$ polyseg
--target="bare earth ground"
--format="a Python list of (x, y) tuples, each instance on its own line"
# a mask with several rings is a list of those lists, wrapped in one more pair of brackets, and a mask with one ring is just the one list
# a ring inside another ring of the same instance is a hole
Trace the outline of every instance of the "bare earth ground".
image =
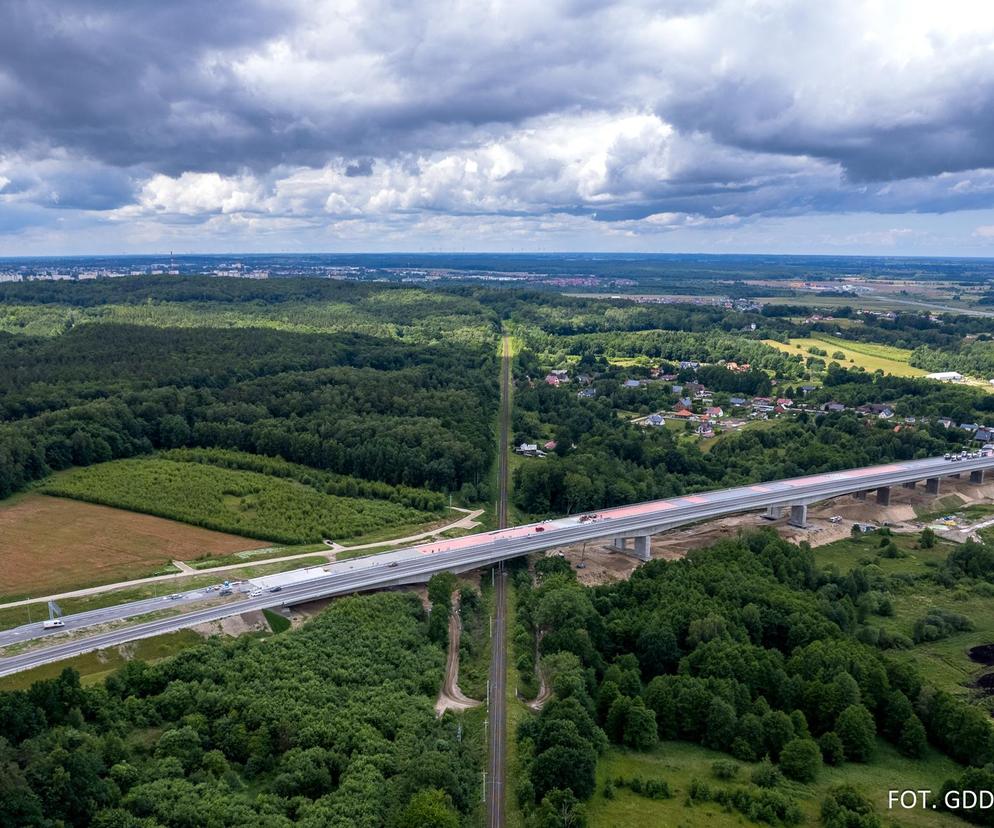
[(31, 493), (0, 509), (0, 595), (45, 594), (146, 575), (173, 560), (189, 560), (205, 555), (224, 555), (265, 545), (260, 541), (203, 529), (164, 519), (103, 506)]
[[(936, 501), (951, 496), (957, 496), (964, 504), (994, 500), (994, 482), (981, 486), (973, 485), (965, 479), (942, 479), (939, 499), (925, 493), (923, 483), (914, 490), (892, 487), (890, 507), (877, 506), (871, 491), (864, 502), (847, 496), (812, 505), (808, 511), (808, 528), (802, 529), (788, 525), (786, 517), (776, 521), (767, 520), (757, 513), (745, 513), (678, 529), (653, 537), (651, 542), (652, 558), (672, 560), (684, 557), (688, 551), (710, 545), (721, 539), (736, 537), (740, 532), (761, 527), (773, 527), (784, 538), (795, 543), (806, 541), (814, 547), (850, 537), (852, 522), (890, 523), (896, 531), (918, 531), (925, 525), (916, 519), (916, 506), (919, 512), (941, 509)], [(582, 558), (585, 568), (576, 570), (579, 580), (586, 585), (598, 585), (628, 578), (640, 562), (632, 557), (616, 552), (606, 543), (589, 542), (585, 550), (579, 545), (553, 550), (548, 554), (562, 553), (575, 568)], [(828, 519), (836, 514), (842, 518), (842, 523), (833, 524)], [(948, 539), (957, 539), (951, 533)]]
[(448, 710), (461, 711), (472, 707), (479, 706), (481, 702), (467, 697), (458, 686), (459, 651), (461, 632), (461, 620), (459, 594), (457, 590), (452, 597), (452, 610), (449, 621), (448, 650), (446, 672), (435, 706), (436, 715), (440, 717)]
[(196, 632), (206, 637), (214, 635), (225, 635), (234, 637), (251, 632), (269, 631), (268, 623), (262, 612), (256, 610), (224, 618), (217, 621), (207, 622), (191, 628)]

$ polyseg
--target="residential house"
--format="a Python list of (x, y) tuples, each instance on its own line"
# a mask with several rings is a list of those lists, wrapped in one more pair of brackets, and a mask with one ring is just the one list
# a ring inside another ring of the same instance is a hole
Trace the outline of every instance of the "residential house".
[(588, 374), (579, 374), (576, 378), (579, 384), (585, 386), (590, 385), (593, 380), (592, 376)]
[(817, 386), (811, 385), (802, 385), (800, 388), (802, 394), (806, 396), (816, 390), (817, 390)]
[(545, 443), (543, 447), (546, 451), (554, 451), (557, 446), (557, 442), (554, 440), (550, 440)]
[(693, 413), (689, 410), (681, 407), (674, 412), (674, 417), (686, 420), (690, 419), (694, 417)]
[(745, 406), (747, 402), (745, 398), (737, 396), (732, 396), (729, 401), (731, 406)]
[(703, 422), (696, 428), (696, 433), (700, 436), (706, 438), (714, 437), (714, 431), (710, 422)]
[(629, 388), (637, 388), (641, 387), (641, 381), (634, 379), (629, 379), (624, 382), (624, 387)]
[(577, 395), (579, 398), (586, 399), (590, 399), (595, 398), (597, 394), (597, 389), (590, 387), (581, 390)]
[(680, 370), (696, 370), (700, 367), (700, 363), (696, 361), (680, 361), (679, 366)]
[(514, 450), (519, 454), (523, 456), (543, 457), (546, 455), (539, 449), (537, 444), (522, 443)]
[(837, 413), (842, 412), (846, 410), (846, 406), (841, 403), (835, 401), (824, 404), (823, 409), (828, 412)]
[(650, 415), (647, 419), (648, 424), (654, 426), (660, 426), (664, 424), (664, 419), (661, 414), (657, 413)]
[(959, 428), (971, 434), (977, 431), (981, 427), (975, 423), (963, 423), (965, 424), (960, 424)]
[(973, 439), (976, 441), (984, 444), (994, 442), (994, 428), (990, 427), (981, 427), (976, 430), (973, 435)]
[(547, 374), (544, 380), (546, 384), (554, 387), (558, 387), (562, 382), (559, 377), (555, 374), (550, 372), (551, 373)]
[(720, 418), (724, 416), (724, 413), (722, 408), (718, 406), (713, 406), (706, 409), (706, 413), (709, 417), (716, 418)]
[(938, 424), (946, 428), (950, 428), (953, 424), (952, 419), (947, 417), (942, 417), (937, 420)]
[(785, 397), (781, 397), (776, 399), (776, 405), (785, 408), (793, 406), (793, 400)]

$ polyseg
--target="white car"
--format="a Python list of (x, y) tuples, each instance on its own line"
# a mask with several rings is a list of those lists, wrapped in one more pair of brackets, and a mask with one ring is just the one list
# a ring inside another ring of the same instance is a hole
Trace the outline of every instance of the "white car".
[(255, 588), (249, 592), (249, 597), (252, 598), (261, 596), (264, 591), (260, 588)]

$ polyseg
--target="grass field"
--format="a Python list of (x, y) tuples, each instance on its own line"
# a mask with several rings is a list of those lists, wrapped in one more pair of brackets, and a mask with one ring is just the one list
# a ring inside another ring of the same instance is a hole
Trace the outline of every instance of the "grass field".
[(191, 630), (183, 630), (141, 640), (117, 647), (96, 651), (0, 678), (0, 690), (10, 690), (25, 689), (36, 681), (56, 677), (68, 666), (80, 672), (82, 684), (89, 685), (103, 681), (110, 673), (124, 665), (128, 660), (137, 659), (153, 662), (169, 657), (203, 640), (201, 636)]
[(259, 541), (185, 525), (177, 522), (103, 506), (29, 493), (0, 504), (0, 599), (8, 601), (31, 595), (43, 595), (152, 575), (172, 561), (224, 556), (263, 545)]
[(924, 377), (927, 372), (922, 369), (911, 367), (908, 363), (910, 351), (889, 346), (862, 342), (851, 342), (835, 337), (820, 334), (813, 337), (791, 339), (789, 346), (774, 340), (762, 340), (768, 345), (789, 354), (808, 356), (808, 348), (815, 347), (828, 352), (828, 357), (821, 357), (827, 363), (833, 361), (833, 354), (839, 350), (845, 355), (844, 359), (834, 359), (846, 367), (861, 367), (871, 373), (879, 369), (890, 375), (912, 377)]
[[(613, 828), (617, 826), (665, 826), (675, 828), (735, 828), (754, 824), (741, 815), (713, 803), (689, 805), (686, 800), (691, 780), (697, 778), (716, 788), (746, 784), (752, 765), (739, 762), (738, 781), (723, 782), (712, 777), (711, 766), (715, 760), (728, 760), (729, 756), (687, 743), (666, 742), (650, 753), (637, 753), (611, 748), (597, 764), (597, 791), (587, 805), (590, 828)], [(903, 757), (884, 741), (878, 740), (875, 756), (871, 764), (845, 764), (838, 768), (824, 767), (813, 784), (787, 782), (779, 790), (795, 799), (805, 815), (804, 825), (820, 825), (819, 813), (821, 802), (829, 788), (841, 784), (851, 784), (861, 791), (873, 804), (886, 825), (913, 828), (952, 828), (966, 825), (956, 817), (932, 810), (887, 812), (887, 792), (891, 789), (928, 789), (937, 792), (945, 780), (958, 774), (960, 767), (931, 749), (926, 759), (912, 761)], [(652, 800), (618, 787), (612, 800), (603, 797), (604, 781), (618, 777), (666, 780), (674, 796), (666, 800)]]
[(438, 519), (436, 515), (386, 501), (329, 495), (294, 480), (252, 472), (153, 457), (113, 461), (57, 474), (42, 489), (48, 493), (156, 515), (208, 528), (284, 543), (315, 543), (325, 538), (340, 539), (352, 538), (392, 527), (414, 525)]
[[(918, 644), (909, 650), (889, 650), (888, 655), (895, 659), (913, 662), (929, 681), (944, 690), (980, 701), (971, 686), (977, 677), (991, 669), (973, 662), (968, 656), (968, 650), (975, 645), (994, 643), (994, 598), (985, 587), (960, 586), (947, 588), (927, 578), (919, 577), (907, 585), (895, 587), (892, 594), (894, 613), (891, 617), (870, 616), (869, 623), (911, 637), (915, 622), (933, 608), (952, 611), (967, 616), (975, 626), (973, 631), (960, 632), (940, 640)], [(878, 557), (878, 536), (869, 535), (857, 541), (843, 540), (815, 549), (816, 562), (820, 565), (835, 565), (842, 574), (864, 562), (871, 561), (887, 575), (905, 574), (920, 576), (934, 570), (956, 545), (940, 541), (931, 549), (917, 549), (917, 535), (893, 535), (892, 540), (908, 557), (890, 559)]]

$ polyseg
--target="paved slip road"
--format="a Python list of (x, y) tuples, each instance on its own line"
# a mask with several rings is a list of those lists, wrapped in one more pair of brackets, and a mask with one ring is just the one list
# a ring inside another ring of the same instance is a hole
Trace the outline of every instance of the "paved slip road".
[[(657, 532), (723, 515), (763, 509), (768, 506), (822, 500), (858, 491), (984, 469), (994, 469), (994, 456), (954, 463), (938, 458), (899, 462), (688, 495), (627, 506), (435, 542), (347, 562), (269, 576), (252, 582), (264, 588), (280, 584), (282, 591), (189, 612), (179, 616), (141, 623), (67, 642), (62, 634), (50, 636), (52, 645), (0, 659), (0, 676), (85, 652), (183, 628), (246, 611), (424, 580), (442, 570), (464, 571), (492, 565), (520, 555), (585, 541)], [(65, 621), (90, 626), (95, 621), (68, 616)], [(41, 624), (32, 625), (31, 636), (42, 636)], [(108, 608), (108, 611), (135, 614), (131, 608)], [(160, 600), (157, 609), (167, 603)]]

